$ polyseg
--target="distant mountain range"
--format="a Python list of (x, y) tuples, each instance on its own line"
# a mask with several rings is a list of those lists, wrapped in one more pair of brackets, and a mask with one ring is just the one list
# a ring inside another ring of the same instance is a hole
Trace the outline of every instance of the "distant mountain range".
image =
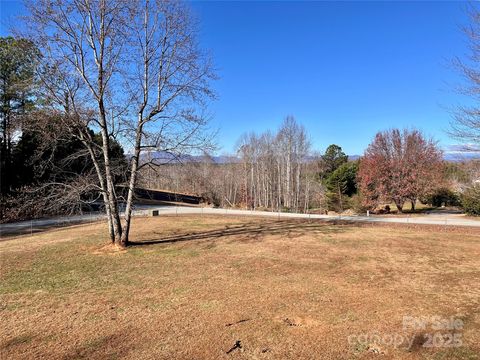
[(465, 161), (476, 159), (480, 159), (480, 152), (462, 152), (464, 153), (458, 152), (445, 152), (444, 155), (444, 159), (448, 161), (456, 162)]
[(156, 151), (154, 152), (143, 153), (140, 160), (144, 162), (149, 161), (159, 165), (164, 164), (170, 164), (190, 162), (201, 162), (207, 160), (217, 164), (222, 164), (238, 162), (240, 160), (238, 157), (225, 155), (216, 156), (202, 155), (181, 155), (169, 153), (169, 152)]
[[(240, 161), (239, 157), (227, 155), (216, 155), (212, 156), (204, 155), (175, 155), (167, 152), (155, 151), (156, 152), (143, 153), (141, 160), (142, 162), (151, 161), (155, 164), (161, 165), (166, 164), (172, 164), (194, 162), (200, 162), (209, 159), (212, 163), (219, 164), (235, 163)], [(480, 159), (480, 152), (444, 152), (444, 159), (447, 161), (457, 162), (475, 159)], [(359, 159), (362, 155), (348, 155), (349, 160), (354, 161)], [(308, 161), (312, 161), (316, 158), (312, 156), (308, 156), (306, 160)]]
[[(467, 152), (463, 153), (459, 152), (444, 152), (444, 157), (443, 155), (444, 160), (454, 162), (458, 162), (471, 160), (476, 159), (480, 159), (480, 152)], [(360, 155), (349, 155), (348, 158), (352, 161), (357, 160), (362, 156)]]

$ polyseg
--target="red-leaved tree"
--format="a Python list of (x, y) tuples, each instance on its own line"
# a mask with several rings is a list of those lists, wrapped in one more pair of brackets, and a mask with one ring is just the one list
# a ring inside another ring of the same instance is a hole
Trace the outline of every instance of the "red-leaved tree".
[(394, 129), (377, 133), (373, 141), (368, 147), (360, 162), (358, 177), (358, 184), (364, 199), (364, 206), (373, 210), (380, 202), (393, 201), (400, 213), (406, 201), (412, 201), (412, 209), (415, 209), (415, 204), (418, 199), (424, 196), (434, 189), (437, 184), (441, 182), (443, 165), (442, 154), (434, 140), (425, 138), (419, 130), (402, 130)]

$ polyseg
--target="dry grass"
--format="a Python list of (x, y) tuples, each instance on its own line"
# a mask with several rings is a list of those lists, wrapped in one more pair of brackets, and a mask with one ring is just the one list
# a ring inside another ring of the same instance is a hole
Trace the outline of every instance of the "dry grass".
[[(480, 237), (478, 230), (384, 225), (331, 224), (295, 220), (275, 221), (271, 219), (237, 219), (230, 217), (167, 216), (135, 219), (133, 238), (145, 244), (117, 252), (105, 246), (104, 225), (96, 224), (77, 226), (0, 242), (1, 261), (0, 308), (1, 321), (0, 358), (93, 359), (211, 359), (215, 358), (282, 359), (340, 359), (381, 357), (391, 359), (478, 359), (480, 351)], [(456, 348), (424, 348), (424, 336), (429, 330), (402, 329), (402, 317), (406, 316), (455, 316), (463, 321), (462, 338), (463, 346)], [(350, 335), (376, 333), (381, 335), (396, 334), (415, 340), (412, 347), (348, 341)], [(233, 348), (239, 340), (241, 348)]]

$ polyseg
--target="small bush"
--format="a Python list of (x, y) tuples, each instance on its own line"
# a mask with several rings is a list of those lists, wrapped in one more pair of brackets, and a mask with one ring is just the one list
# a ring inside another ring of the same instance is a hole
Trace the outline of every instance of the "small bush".
[(446, 206), (461, 206), (460, 196), (453, 191), (447, 188), (440, 188), (430, 194), (424, 199), (422, 199), (422, 203), (431, 205), (435, 207)]
[(215, 207), (219, 207), (223, 204), (222, 203), (218, 195), (218, 194), (213, 191), (207, 191), (203, 193), (202, 192), (201, 196), (207, 204), (211, 204)]
[(366, 211), (370, 209), (364, 204), (364, 199), (361, 193), (360, 193), (353, 195), (351, 199), (351, 207), (354, 212), (358, 214), (362, 214), (368, 212)]
[(44, 211), (41, 199), (35, 200), (34, 196), (25, 192), (19, 192), (17, 193), (11, 194), (0, 197), (0, 223), (5, 223), (25, 220), (50, 215), (48, 212)]
[(468, 189), (462, 194), (461, 199), (462, 205), (466, 213), (472, 215), (480, 215), (480, 186), (476, 185)]

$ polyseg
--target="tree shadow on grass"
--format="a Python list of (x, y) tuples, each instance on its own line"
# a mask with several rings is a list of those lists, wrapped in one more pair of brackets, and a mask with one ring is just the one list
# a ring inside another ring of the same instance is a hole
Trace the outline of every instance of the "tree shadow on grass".
[(125, 336), (126, 331), (120, 331), (107, 335), (102, 335), (80, 344), (76, 347), (63, 355), (61, 360), (82, 359), (115, 359), (124, 357), (135, 348), (135, 341), (127, 336)]
[(350, 228), (358, 226), (358, 224), (344, 221), (325, 221), (302, 219), (296, 219), (292, 220), (281, 220), (256, 223), (251, 223), (235, 226), (227, 226), (223, 228), (191, 233), (184, 233), (167, 236), (162, 237), (162, 233), (154, 232), (159, 238), (129, 243), (133, 246), (142, 246), (160, 244), (166, 244), (187, 241), (192, 241), (213, 240), (230, 237), (241, 237), (234, 240), (237, 241), (247, 242), (252, 241), (257, 241), (261, 236), (270, 235), (284, 235), (290, 238), (296, 238), (310, 233), (335, 234), (347, 231)]

